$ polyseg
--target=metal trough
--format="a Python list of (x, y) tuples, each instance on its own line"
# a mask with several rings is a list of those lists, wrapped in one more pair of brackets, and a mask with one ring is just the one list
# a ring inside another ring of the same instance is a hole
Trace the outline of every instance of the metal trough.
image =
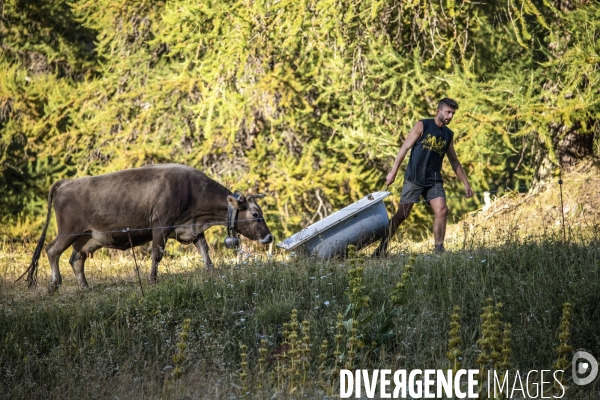
[(383, 200), (392, 193), (384, 191), (372, 193), (360, 200), (340, 210), (313, 224), (276, 245), (289, 251), (293, 250), (303, 254), (314, 255), (321, 259), (328, 259), (345, 253), (348, 246), (353, 244), (361, 248), (385, 236), (388, 225), (388, 215)]

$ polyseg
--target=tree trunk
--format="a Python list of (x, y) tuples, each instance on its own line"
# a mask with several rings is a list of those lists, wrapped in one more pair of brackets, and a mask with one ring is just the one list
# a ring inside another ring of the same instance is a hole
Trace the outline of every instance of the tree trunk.
[[(569, 171), (579, 163), (579, 161), (593, 154), (593, 150), (594, 136), (593, 132), (582, 132), (581, 124), (578, 122), (569, 129), (567, 131), (564, 126), (560, 126), (560, 134), (555, 136), (553, 140), (558, 162), (563, 171)], [(590, 125), (594, 125), (593, 121), (589, 121)]]
[[(577, 122), (567, 129), (564, 124), (554, 124), (551, 128), (552, 145), (556, 159), (552, 159), (549, 151), (544, 143), (540, 141), (538, 150), (535, 156), (537, 167), (533, 178), (531, 192), (535, 192), (539, 191), (541, 185), (557, 179), (556, 171), (559, 170), (563, 173), (572, 170), (581, 160), (593, 155), (594, 147), (594, 137), (595, 135), (594, 128), (587, 130), (583, 129), (581, 123)], [(588, 121), (587, 127), (594, 127), (596, 132), (599, 125), (597, 121)]]

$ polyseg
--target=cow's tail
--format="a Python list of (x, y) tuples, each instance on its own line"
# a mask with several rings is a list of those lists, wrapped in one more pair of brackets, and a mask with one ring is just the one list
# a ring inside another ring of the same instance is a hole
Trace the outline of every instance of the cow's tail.
[(61, 180), (54, 183), (51, 188), (48, 197), (48, 203), (47, 214), (45, 223), (43, 227), (42, 234), (38, 242), (33, 255), (31, 263), (27, 269), (15, 282), (21, 280), (27, 273), (27, 281), (29, 287), (36, 285), (37, 281), (37, 276), (38, 264), (39, 260), (45, 240), (47, 230), (51, 217), (52, 205), (54, 193), (61, 185), (64, 181)]

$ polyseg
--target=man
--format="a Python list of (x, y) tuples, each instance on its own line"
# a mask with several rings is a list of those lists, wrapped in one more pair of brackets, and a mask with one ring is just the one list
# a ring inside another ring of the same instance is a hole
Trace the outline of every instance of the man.
[(447, 127), (458, 109), (457, 102), (448, 98), (444, 98), (439, 102), (435, 118), (421, 120), (416, 123), (405, 140), (398, 153), (391, 171), (386, 177), (386, 185), (393, 183), (399, 168), (409, 149), (412, 149), (406, 171), (399, 209), (389, 222), (388, 234), (381, 242), (374, 256), (386, 256), (388, 243), (396, 232), (399, 226), (409, 215), (414, 203), (418, 202), (421, 195), (431, 206), (435, 215), (433, 230), (436, 252), (443, 252), (447, 217), (448, 211), (441, 173), (442, 161), (446, 153), (456, 175), (464, 185), (467, 198), (473, 197), (473, 193), (461, 164), (458, 159), (453, 146), (453, 132)]

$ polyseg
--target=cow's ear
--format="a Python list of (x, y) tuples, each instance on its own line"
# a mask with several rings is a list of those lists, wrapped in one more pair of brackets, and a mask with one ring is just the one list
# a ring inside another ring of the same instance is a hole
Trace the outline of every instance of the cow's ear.
[(249, 195), (247, 198), (248, 202), (250, 202), (256, 204), (256, 200), (260, 199), (267, 196), (265, 195), (267, 194), (257, 194), (255, 195)]
[(234, 196), (228, 195), (227, 198), (228, 203), (235, 209), (240, 209), (240, 202)]
[(240, 210), (244, 210), (248, 207), (246, 197), (242, 194), (237, 194), (239, 192), (236, 192), (237, 198), (234, 196), (228, 195), (227, 198), (228, 203), (234, 208)]

